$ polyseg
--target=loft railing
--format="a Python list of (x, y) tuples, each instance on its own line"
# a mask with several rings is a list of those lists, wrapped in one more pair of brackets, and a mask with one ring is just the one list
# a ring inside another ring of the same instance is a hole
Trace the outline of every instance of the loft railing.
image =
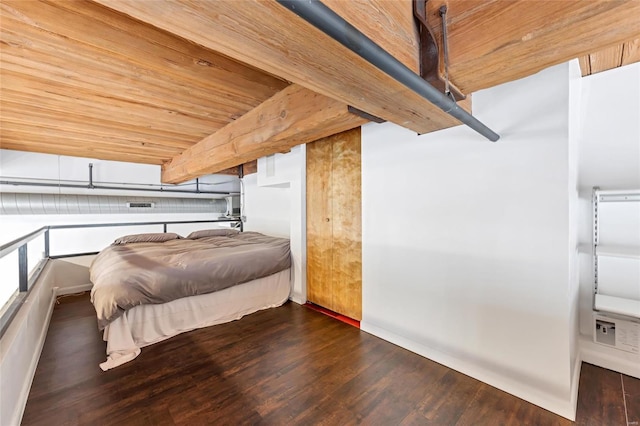
[[(27, 297), (40, 275), (49, 259), (98, 254), (98, 252), (69, 253), (50, 256), (50, 231), (62, 229), (96, 228), (115, 227), (144, 226), (163, 225), (163, 232), (167, 232), (167, 225), (210, 223), (234, 223), (243, 231), (243, 222), (238, 218), (224, 218), (224, 219), (177, 221), (133, 222), (61, 225), (44, 226), (28, 234), (0, 246), (0, 259), (18, 250), (18, 285), (15, 294), (2, 307), (0, 317), (0, 339), (2, 337)], [(44, 234), (44, 247), (43, 256), (30, 275), (28, 260), (28, 243)]]

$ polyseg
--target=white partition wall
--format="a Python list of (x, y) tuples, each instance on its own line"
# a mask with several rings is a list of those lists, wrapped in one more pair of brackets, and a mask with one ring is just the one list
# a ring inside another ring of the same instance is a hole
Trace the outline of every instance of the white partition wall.
[(569, 418), (575, 416), (576, 358), (571, 346), (575, 336), (577, 289), (574, 278), (575, 239), (570, 207), (576, 198), (575, 151), (569, 136), (570, 108), (570, 80), (579, 78), (575, 64), (563, 64), (530, 77), (473, 94), (473, 113), (502, 136), (501, 141), (491, 144), (464, 126), (419, 136), (392, 124), (370, 124), (363, 127), (362, 156), (363, 241), (363, 329)]
[(290, 238), (293, 265), (292, 272), (292, 290), (291, 299), (298, 303), (306, 303), (306, 156), (305, 145), (294, 147), (289, 153), (270, 156), (258, 159), (258, 172), (244, 177), (245, 198), (244, 203), (244, 213), (247, 219), (243, 228), (247, 231), (255, 231), (271, 235)]

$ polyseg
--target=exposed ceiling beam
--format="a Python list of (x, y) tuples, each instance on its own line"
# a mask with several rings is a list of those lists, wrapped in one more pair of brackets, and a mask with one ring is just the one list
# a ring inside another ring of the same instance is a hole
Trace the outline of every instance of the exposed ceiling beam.
[(640, 37), (640, 0), (543, 0), (537, 1), (517, 0), (430, 0), (427, 4), (429, 21), (437, 38), (441, 39), (441, 20), (438, 9), (443, 5), (447, 5), (449, 57), (449, 75), (454, 84), (466, 94), (530, 75), (550, 66), (564, 62), (607, 47)]
[[(106, 6), (237, 60), (298, 84), (318, 93), (420, 133), (425, 133), (461, 123), (400, 83), (396, 81), (342, 45), (274, 1), (201, 1), (179, 0), (162, 1), (116, 0), (93, 0)], [(356, 7), (346, 7), (345, 2), (334, 0), (326, 3), (369, 37), (382, 46), (412, 70), (417, 71), (418, 45), (412, 16), (412, 4), (410, 0), (399, 2), (380, 0), (356, 1)]]
[(203, 175), (217, 172), (241, 164), (312, 141), (360, 126), (368, 121), (348, 112), (348, 106), (295, 84), (286, 88), (244, 115), (186, 150), (162, 167), (162, 183), (180, 183)]

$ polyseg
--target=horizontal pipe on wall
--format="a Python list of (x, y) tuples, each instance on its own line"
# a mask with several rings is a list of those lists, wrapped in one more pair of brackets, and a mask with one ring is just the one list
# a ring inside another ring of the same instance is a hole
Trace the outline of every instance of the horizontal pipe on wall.
[(176, 193), (222, 195), (236, 195), (240, 192), (228, 191), (188, 190), (178, 189), (150, 188), (129, 187), (108, 185), (84, 184), (55, 183), (43, 182), (29, 182), (10, 180), (0, 180), (0, 185), (22, 186), (41, 187), (69, 188), (80, 189), (118, 190), (121, 191), (139, 191), (163, 193)]

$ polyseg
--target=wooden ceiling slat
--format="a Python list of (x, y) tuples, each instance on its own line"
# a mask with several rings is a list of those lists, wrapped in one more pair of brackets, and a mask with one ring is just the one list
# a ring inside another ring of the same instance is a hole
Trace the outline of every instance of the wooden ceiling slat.
[[(173, 111), (147, 104), (140, 104), (130, 101), (108, 98), (108, 94), (94, 94), (85, 92), (76, 98), (70, 98), (68, 88), (50, 84), (45, 81), (40, 82), (31, 78), (28, 86), (23, 86), (17, 90), (3, 88), (3, 98), (30, 106), (46, 106), (57, 111), (57, 117), (64, 121), (67, 111), (89, 114), (98, 117), (107, 115), (117, 120), (144, 128), (150, 126), (155, 128), (188, 135), (193, 135), (196, 140), (198, 136), (209, 134), (215, 130), (214, 126), (201, 125), (195, 120), (187, 120)], [(3, 84), (9, 85), (22, 79), (5, 72), (2, 76)]]
[(628, 65), (633, 63), (640, 62), (640, 38), (624, 43), (621, 65)]
[(88, 130), (97, 130), (102, 132), (106, 135), (110, 133), (113, 137), (114, 130), (122, 131), (132, 135), (137, 135), (140, 137), (145, 137), (155, 141), (162, 141), (163, 145), (179, 147), (187, 147), (193, 144), (193, 138), (188, 135), (175, 133), (167, 131), (159, 131), (152, 127), (148, 127), (144, 128), (138, 125), (132, 125), (119, 121), (114, 121), (108, 116), (104, 116), (99, 117), (83, 114), (72, 113), (71, 111), (67, 111), (65, 117), (65, 121), (61, 122), (52, 117), (52, 110), (41, 105), (29, 104), (29, 115), (24, 114), (25, 104), (2, 99), (0, 103), (3, 119), (8, 121), (23, 120), (30, 123), (36, 121), (40, 123), (47, 123), (63, 127), (65, 122), (72, 126), (80, 126)]
[(640, 62), (640, 38), (614, 45), (604, 49), (583, 56), (579, 58), (582, 75), (585, 76), (622, 66)]
[[(13, 124), (18, 124), (30, 126), (36, 121), (38, 126), (55, 130), (87, 135), (88, 140), (95, 136), (113, 139), (119, 139), (114, 134), (113, 127), (102, 125), (95, 120), (89, 123), (85, 120), (68, 115), (64, 122), (49, 117), (41, 111), (32, 111), (28, 116), (24, 114), (24, 109), (19, 107), (15, 107), (4, 102), (1, 104), (3, 119), (5, 126), (11, 128)], [(182, 150), (186, 149), (192, 145), (193, 141), (189, 139), (170, 139), (138, 132), (121, 126), (122, 131), (126, 131), (127, 140), (153, 145), (172, 147)]]
[(11, 140), (3, 141), (2, 145), (2, 149), (15, 150), (60, 155), (91, 158), (114, 161), (125, 161), (129, 162), (159, 165), (164, 163), (164, 158), (158, 157), (144, 153), (121, 153), (113, 151), (96, 149), (79, 154), (75, 146), (64, 146), (57, 144), (48, 143), (45, 141), (39, 141), (33, 138), (29, 140), (29, 150), (24, 149), (25, 141), (20, 134), (15, 141)]
[(581, 71), (581, 73), (583, 77), (591, 74), (591, 70), (590, 59), (589, 55), (585, 55), (578, 58)]
[[(3, 149), (16, 149), (11, 147), (16, 143), (26, 140), (30, 141), (30, 147), (38, 148), (39, 147), (63, 148), (74, 151), (74, 156), (78, 156), (90, 158), (101, 158), (95, 156), (95, 153), (103, 153), (118, 154), (120, 151), (129, 155), (137, 155), (142, 156), (147, 155), (156, 163), (161, 160), (164, 161), (165, 154), (163, 148), (159, 150), (150, 148), (143, 151), (129, 144), (117, 143), (113, 142), (111, 145), (105, 146), (99, 144), (93, 145), (89, 145), (91, 141), (87, 139), (83, 139), (84, 143), (88, 145), (81, 153), (78, 152), (78, 148), (77, 141), (72, 139), (59, 139), (45, 132), (38, 133), (36, 129), (28, 129), (25, 131), (3, 131), (2, 146)], [(40, 152), (36, 150), (29, 150), (33, 152)]]
[[(17, 38), (10, 28), (6, 28), (6, 22), (3, 22), (4, 27), (1, 41), (15, 45), (19, 39), (21, 43), (31, 43), (28, 48), (14, 48), (9, 52), (5, 52), (3, 62), (0, 66), (4, 69), (22, 73), (26, 76), (36, 76), (66, 85), (70, 88), (108, 94), (113, 97), (140, 103), (160, 104), (184, 115), (204, 119), (214, 119), (219, 123), (218, 127), (227, 123), (230, 117), (252, 108), (252, 103), (237, 104), (235, 100), (222, 97), (220, 92), (204, 93), (187, 86), (168, 84), (165, 77), (159, 77), (159, 73), (146, 75), (143, 69), (129, 68), (117, 63), (113, 64), (97, 56), (93, 57), (79, 49), (74, 51), (57, 48), (54, 43), (47, 43), (51, 38), (44, 37), (41, 43), (35, 44), (36, 37), (21, 33)], [(68, 64), (74, 64), (73, 68)]]
[(16, 135), (16, 134), (46, 137), (54, 143), (75, 141), (84, 145), (78, 145), (78, 151), (90, 151), (95, 149), (95, 144), (99, 145), (101, 149), (120, 150), (126, 150), (126, 152), (141, 152), (143, 149), (151, 155), (155, 153), (161, 154), (166, 157), (167, 153), (171, 155), (177, 155), (184, 149), (171, 147), (154, 143), (150, 143), (134, 139), (122, 138), (117, 139), (110, 137), (96, 134), (90, 135), (83, 132), (77, 132), (67, 129), (62, 130), (49, 127), (44, 125), (40, 125), (17, 123), (11, 123), (11, 125), (0, 129), (4, 146), (4, 139), (5, 135)]
[[(250, 98), (254, 107), (256, 100), (262, 100), (287, 86), (287, 82), (193, 44), (138, 21), (131, 19), (122, 19), (122, 15), (93, 2), (61, 2), (56, 0), (46, 2), (57, 8), (81, 15), (89, 20), (109, 26), (100, 37), (96, 37), (96, 26), (92, 25), (88, 28), (91, 34), (89, 39), (83, 30), (76, 33), (76, 37), (84, 43), (91, 42), (103, 49), (160, 70), (164, 74), (176, 75), (179, 80), (186, 79), (195, 86), (200, 86), (205, 90), (215, 89), (245, 98)], [(120, 43), (107, 42), (112, 39), (115, 31), (122, 33), (121, 38), (127, 37)], [(132, 56), (128, 44), (133, 42), (141, 54)]]
[(605, 49), (600, 50), (589, 55), (590, 63), (590, 68), (591, 74), (593, 74), (621, 66), (622, 58), (623, 46), (622, 44), (618, 44)]

